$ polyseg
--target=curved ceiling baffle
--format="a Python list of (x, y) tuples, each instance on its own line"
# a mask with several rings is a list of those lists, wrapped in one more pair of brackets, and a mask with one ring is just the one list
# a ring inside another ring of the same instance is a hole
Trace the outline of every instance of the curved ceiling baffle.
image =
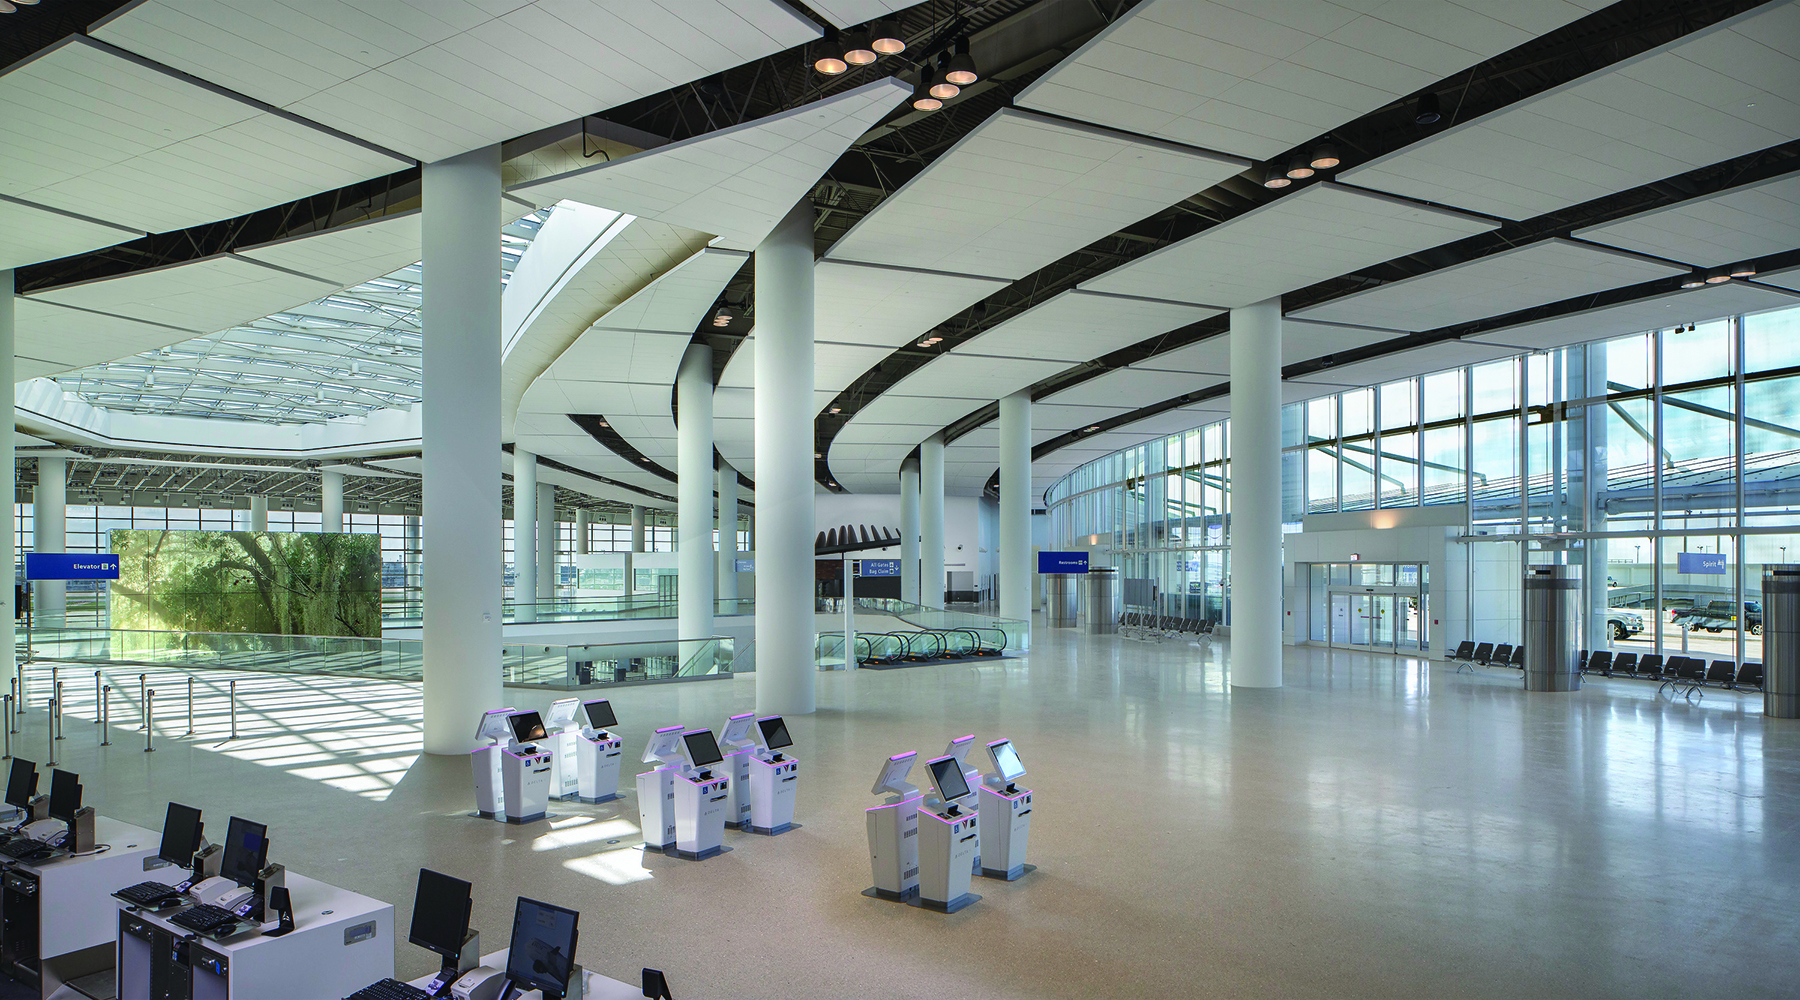
[[(518, 185), (513, 192), (534, 201), (607, 205), (640, 217), (626, 235), (653, 226), (682, 239), (680, 265), (663, 265), (659, 277), (625, 302), (606, 309), (576, 309), (588, 322), (533, 377), (530, 389), (520, 397), (518, 438), (525, 447), (612, 478), (653, 490), (668, 490), (675, 459), (675, 429), (670, 390), (682, 354), (723, 289), (774, 225), (810, 191), (851, 144), (910, 94), (910, 87), (886, 78), (794, 109), (614, 161)], [(636, 454), (620, 455), (574, 420), (574, 416), (621, 439)]]
[[(1139, 4), (1025, 88), (1014, 101), (1019, 107), (1193, 147), (1260, 159), (1271, 158), (1605, 5), (1595, 0), (1489, 12), (1447, 1), (1407, 5), (1404, 17), (1384, 18), (1382, 8), (1361, 12), (1326, 2), (1284, 5), (1278, 22), (1251, 12), (1200, 0), (1151, 0)], [(1294, 233), (1275, 234), (1268, 247), (1233, 247), (1259, 256), (1262, 268), (1274, 268), (1273, 281), (1247, 282), (1276, 294), (1494, 227), (1486, 224), (1459, 234), (1453, 225), (1426, 239), (1391, 239), (1389, 256), (1370, 255), (1384, 241), (1356, 231), (1359, 195), (1341, 191), (1328, 198), (1342, 231), (1358, 242), (1338, 259), (1345, 266), (1330, 271), (1328, 250), (1293, 268), (1288, 243), (1330, 242), (1339, 232), (1296, 217)], [(857, 413), (830, 442), (831, 473), (853, 488), (890, 489), (900, 459), (908, 451), (895, 444), (880, 453), (861, 449), (918, 439), (947, 424), (875, 430), (903, 409), (877, 399)], [(1082, 403), (1050, 401), (1034, 408), (1034, 436), (1054, 438), (1122, 415), (1159, 388), (1134, 374), (1105, 385), (1119, 394), (1084, 394)], [(997, 463), (993, 424), (962, 428), (949, 421), (957, 434), (946, 457), (946, 479), (976, 493)], [(1147, 282), (1134, 289), (1106, 285), (1103, 278), (1080, 283), (1080, 293), (1108, 293), (1223, 307), (1246, 303), (1221, 291), (1208, 298), (1177, 282)], [(1193, 365), (1150, 359), (1140, 371), (1165, 388), (1192, 390), (1223, 374), (1219, 365), (1184, 372)], [(979, 369), (978, 338), (919, 370)], [(913, 391), (915, 406), (935, 398), (925, 393), (929, 380), (907, 377), (886, 392)], [(1077, 360), (1089, 366), (1122, 343), (1097, 342)], [(1393, 336), (1349, 332), (1336, 347)], [(1019, 374), (1003, 382), (1019, 389), (1039, 381)], [(994, 354), (989, 366), (1015, 364), (1009, 355)]]

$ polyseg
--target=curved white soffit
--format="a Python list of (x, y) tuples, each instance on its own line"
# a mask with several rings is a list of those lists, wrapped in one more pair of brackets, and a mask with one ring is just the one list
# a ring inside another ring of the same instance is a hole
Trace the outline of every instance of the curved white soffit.
[(114, 412), (95, 407), (66, 392), (50, 378), (36, 378), (15, 385), (15, 426), (22, 431), (72, 446), (157, 450), (252, 457), (341, 457), (376, 456), (417, 450), (421, 445), (421, 418), (419, 408), (375, 410), (363, 417), (344, 418), (323, 423), (286, 424)]

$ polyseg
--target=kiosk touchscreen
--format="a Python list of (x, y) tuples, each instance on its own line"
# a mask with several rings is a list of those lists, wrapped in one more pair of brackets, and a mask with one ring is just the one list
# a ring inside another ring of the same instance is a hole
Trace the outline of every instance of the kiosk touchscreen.
[(38, 775), (35, 763), (19, 758), (13, 758), (4, 802), (21, 813), (20, 819), (27, 821), (44, 816), (32, 816), (35, 806), (47, 807), (47, 802), (34, 804), (38, 782)]
[(970, 734), (950, 740), (944, 752), (945, 756), (954, 756), (957, 760), (967, 784), (972, 787), (981, 783), (982, 777), (979, 767), (970, 765), (968, 758), (975, 743), (975, 736)]
[(77, 775), (54, 768), (48, 808), (49, 822), (59, 827), (48, 830), (42, 839), (76, 853), (83, 853), (93, 850), (94, 811), (82, 805), (83, 788)]
[(461, 974), (479, 965), (478, 935), (471, 933), (469, 926), (472, 909), (472, 886), (469, 882), (427, 869), (420, 869), (408, 941), (412, 944), (437, 954), (442, 961), (439, 975), (425, 988), (428, 995), (437, 996)]
[(931, 776), (932, 783), (946, 807), (945, 811), (950, 815), (957, 815), (961, 809), (958, 800), (970, 794), (971, 790), (968, 784), (959, 759), (952, 756), (946, 756), (928, 762), (927, 768)]
[(502, 810), (505, 822), (512, 824), (530, 823), (547, 818), (547, 808), (554, 767), (552, 750), (538, 743), (548, 743), (548, 734), (540, 713), (533, 711), (517, 711), (506, 718), (514, 744), (501, 750)]
[(748, 759), (745, 766), (748, 772), (749, 827), (752, 832), (767, 835), (778, 835), (796, 827), (793, 819), (797, 794), (799, 762), (780, 752), (794, 745), (781, 716), (769, 716), (756, 719), (758, 748)]
[(757, 720), (764, 747), (771, 752), (771, 760), (780, 761), (783, 755), (778, 751), (792, 746), (793, 742), (781, 716), (771, 716)]
[(986, 744), (996, 772), (986, 777), (980, 787), (978, 808), (980, 841), (983, 845), (978, 873), (986, 877), (1011, 881), (1020, 878), (1034, 867), (1025, 863), (1033, 796), (1030, 788), (1020, 788), (1016, 782), (1027, 774), (1015, 747), (1010, 740), (1000, 739)]
[(643, 832), (645, 849), (657, 851), (674, 849), (676, 838), (674, 795), (675, 774), (687, 764), (682, 747), (685, 727), (674, 726), (656, 730), (646, 747), (642, 761), (660, 765), (636, 776), (640, 816), (640, 827)]
[(606, 698), (580, 702), (583, 724), (580, 732), (574, 739), (576, 763), (576, 798), (590, 804), (617, 799), (620, 768), (622, 761), (622, 740), (607, 730), (619, 723), (609, 702)]
[(675, 825), (675, 855), (688, 860), (703, 860), (723, 852), (723, 829), (730, 797), (730, 777), (712, 770), (724, 760), (711, 729), (701, 729), (682, 733), (682, 738), (688, 765), (673, 777)]
[(723, 756), (711, 730), (704, 729), (682, 733), (682, 737), (690, 766), (698, 771), (701, 777), (710, 777), (710, 767), (723, 762)]
[(484, 712), (479, 723), (476, 736), (479, 746), (470, 754), (475, 790), (477, 816), (492, 819), (502, 815), (504, 801), (501, 760), (504, 748), (513, 739), (509, 718), (517, 709), (509, 707)]
[(884, 803), (867, 809), (865, 814), (874, 885), (862, 894), (902, 902), (917, 892), (919, 884), (919, 805), (923, 795), (907, 779), (918, 757), (915, 750), (885, 758), (872, 787), (872, 794), (889, 796)]
[(578, 913), (573, 910), (521, 897), (516, 902), (515, 917), (505, 973), (507, 985), (497, 1000), (511, 1000), (530, 990), (538, 990), (546, 1000), (561, 1000), (567, 995), (574, 968), (573, 958), (578, 940)]
[(955, 912), (981, 898), (969, 892), (974, 867), (981, 850), (977, 817), (962, 810), (963, 799), (971, 793), (960, 759), (953, 754), (927, 761), (927, 769), (940, 799), (918, 812), (919, 896), (921, 905), (946, 913)]
[(203, 827), (201, 810), (171, 802), (168, 806), (158, 853), (158, 857), (169, 864), (189, 869), (193, 868), (202, 845)]
[(579, 698), (568, 698), (555, 701), (550, 704), (544, 725), (547, 731), (547, 740), (552, 756), (553, 767), (549, 798), (567, 800), (577, 798), (579, 781), (577, 757), (577, 748), (581, 735), (579, 718), (582, 706)]
[(264, 876), (269, 846), (265, 825), (233, 816), (229, 821), (219, 874), (196, 884), (189, 890), (200, 902), (233, 911), (238, 915), (261, 919), (261, 894), (266, 888), (280, 884), (280, 879), (265, 884)]
[(755, 718), (753, 712), (729, 716), (719, 736), (719, 743), (725, 758), (726, 770), (731, 779), (729, 804), (725, 826), (733, 829), (748, 830), (751, 825), (751, 758), (756, 755), (760, 745), (755, 735)]

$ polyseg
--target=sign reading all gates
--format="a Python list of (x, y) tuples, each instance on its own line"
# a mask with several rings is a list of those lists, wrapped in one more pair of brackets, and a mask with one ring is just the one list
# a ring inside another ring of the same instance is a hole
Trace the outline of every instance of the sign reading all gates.
[(25, 578), (35, 580), (117, 580), (120, 576), (120, 558), (117, 554), (59, 553), (42, 553), (32, 552), (25, 555)]
[(1687, 574), (1703, 574), (1722, 575), (1727, 572), (1727, 556), (1722, 553), (1704, 553), (1682, 552), (1678, 554), (1678, 573)]
[(860, 577), (899, 577), (901, 573), (901, 560), (873, 560), (865, 559), (860, 561)]
[(735, 572), (739, 573), (754, 572), (755, 568), (755, 560), (739, 558), (735, 560)]
[(1087, 573), (1089, 569), (1089, 553), (1082, 551), (1039, 551), (1038, 573)]

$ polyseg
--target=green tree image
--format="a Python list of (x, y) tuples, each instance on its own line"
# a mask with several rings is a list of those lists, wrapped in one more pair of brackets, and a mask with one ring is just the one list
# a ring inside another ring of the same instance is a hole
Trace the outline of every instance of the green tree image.
[(380, 637), (381, 562), (378, 534), (275, 533), (117, 529), (111, 532), (112, 551), (121, 557), (120, 579), (112, 585), (114, 627), (141, 630)]

